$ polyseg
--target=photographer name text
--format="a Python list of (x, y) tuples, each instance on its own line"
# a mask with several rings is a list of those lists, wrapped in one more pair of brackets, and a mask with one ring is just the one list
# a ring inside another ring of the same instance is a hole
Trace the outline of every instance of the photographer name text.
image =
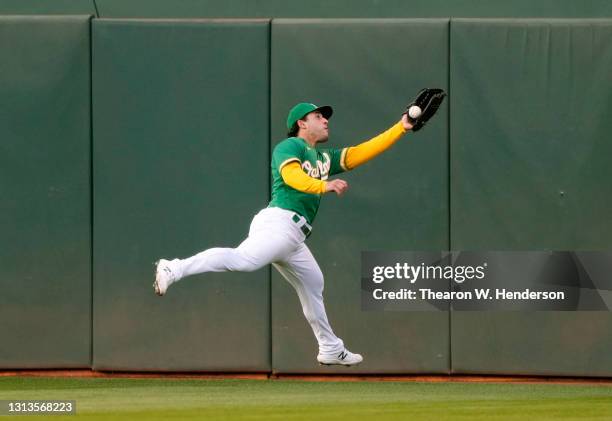
[(565, 293), (562, 291), (534, 291), (529, 289), (519, 290), (510, 290), (503, 288), (499, 288), (493, 289), (483, 288), (464, 291), (437, 291), (426, 288), (420, 288), (415, 290), (404, 288), (394, 291), (385, 291), (381, 288), (373, 290), (373, 298), (376, 300), (478, 300), (565, 300)]

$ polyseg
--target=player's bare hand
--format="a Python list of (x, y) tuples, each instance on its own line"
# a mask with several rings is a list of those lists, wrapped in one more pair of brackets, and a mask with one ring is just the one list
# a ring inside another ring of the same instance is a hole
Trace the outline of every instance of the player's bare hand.
[(332, 191), (334, 192), (339, 196), (341, 196), (348, 188), (348, 184), (346, 181), (339, 179), (333, 179), (335, 180), (327, 181), (325, 188), (327, 193)]
[(405, 130), (410, 130), (414, 127), (413, 126), (408, 120), (408, 118), (407, 114), (403, 114), (402, 117), (401, 121)]

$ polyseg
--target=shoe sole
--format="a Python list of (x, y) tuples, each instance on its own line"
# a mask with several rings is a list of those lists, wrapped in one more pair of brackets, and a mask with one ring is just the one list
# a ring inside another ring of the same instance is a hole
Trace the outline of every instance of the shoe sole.
[(155, 276), (155, 280), (153, 284), (155, 294), (159, 296), (163, 296), (165, 294), (162, 294), (159, 286), (158, 279), (158, 273), (157, 268), (159, 264), (159, 261), (158, 261), (154, 263), (155, 269), (155, 273), (154, 271)]
[(329, 363), (319, 362), (319, 365), (326, 366), (331, 366), (335, 365), (349, 367), (356, 366), (362, 363), (364, 361), (362, 361), (355, 363), (351, 364), (333, 363)]

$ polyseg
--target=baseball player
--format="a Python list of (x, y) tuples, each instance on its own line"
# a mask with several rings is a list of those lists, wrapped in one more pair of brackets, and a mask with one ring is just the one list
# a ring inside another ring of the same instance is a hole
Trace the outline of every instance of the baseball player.
[(317, 359), (320, 364), (353, 366), (363, 361), (362, 355), (348, 351), (342, 340), (333, 332), (327, 317), (323, 300), (324, 277), (305, 241), (310, 235), (322, 195), (333, 192), (340, 196), (349, 188), (346, 181), (329, 177), (355, 168), (367, 162), (390, 147), (409, 130), (422, 127), (438, 107), (429, 95), (429, 104), (421, 104), (423, 110), (421, 119), (412, 118), (406, 114), (393, 126), (381, 134), (359, 145), (340, 149), (330, 148), (318, 148), (319, 144), (327, 142), (329, 133), (328, 121), (334, 112), (330, 106), (319, 106), (309, 103), (299, 103), (290, 110), (287, 120), (288, 138), (282, 141), (274, 148), (271, 167), (273, 181), (271, 202), (253, 218), (247, 238), (237, 248), (212, 248), (185, 259), (160, 259), (157, 264), (154, 286), (155, 293), (161, 296), (165, 294), (169, 286), (188, 276), (202, 273), (232, 271), (251, 272), (271, 263), (296, 290), (305, 316), (312, 329), (318, 343), (319, 351)]

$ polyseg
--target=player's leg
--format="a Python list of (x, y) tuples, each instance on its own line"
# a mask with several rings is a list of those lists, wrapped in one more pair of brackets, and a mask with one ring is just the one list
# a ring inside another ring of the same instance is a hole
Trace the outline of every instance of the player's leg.
[(209, 272), (223, 272), (227, 271), (248, 272), (257, 270), (286, 255), (288, 249), (294, 247), (286, 237), (272, 233), (260, 233), (255, 235), (249, 235), (237, 248), (211, 248), (186, 259), (178, 260), (179, 276), (183, 278), (189, 276)]
[(331, 364), (354, 365), (362, 361), (361, 355), (352, 353), (345, 348), (342, 340), (335, 335), (329, 323), (326, 313), (323, 299), (324, 277), (313, 255), (305, 244), (301, 243), (299, 247), (284, 260), (272, 264), (295, 289), (300, 300), (304, 314), (313, 331), (319, 346), (319, 354), (317, 358), (321, 364)]
[(285, 221), (273, 218), (273, 212), (265, 212), (261, 211), (253, 220), (248, 237), (237, 248), (211, 248), (185, 259), (160, 260), (157, 265), (156, 280), (154, 284), (155, 292), (159, 295), (164, 295), (170, 285), (187, 276), (209, 272), (219, 272), (232, 271), (247, 272), (254, 271), (274, 261), (283, 259), (300, 244), (298, 239), (285, 235), (282, 225)]

